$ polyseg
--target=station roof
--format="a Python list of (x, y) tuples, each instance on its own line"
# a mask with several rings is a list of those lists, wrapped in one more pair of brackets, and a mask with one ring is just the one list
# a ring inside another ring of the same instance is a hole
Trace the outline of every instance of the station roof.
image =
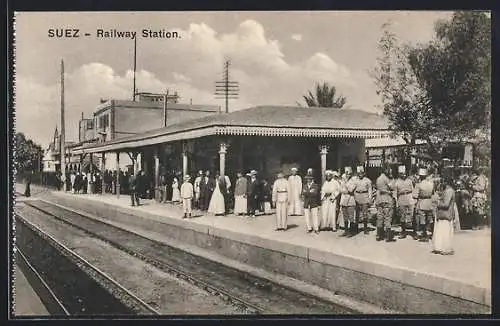
[(164, 143), (172, 141), (197, 138), (214, 135), (282, 136), (289, 137), (320, 137), (363, 138), (387, 137), (389, 133), (387, 120), (383, 116), (363, 111), (350, 109), (312, 108), (281, 106), (259, 106), (234, 112), (211, 115), (182, 122), (158, 129), (117, 139), (112, 141), (98, 144), (88, 144), (79, 149), (77, 154), (94, 152), (114, 151)]

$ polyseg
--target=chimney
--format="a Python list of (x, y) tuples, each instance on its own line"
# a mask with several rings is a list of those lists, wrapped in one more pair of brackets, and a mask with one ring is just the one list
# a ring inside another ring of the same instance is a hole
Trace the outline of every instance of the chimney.
[(190, 98), (190, 105), (192, 105), (192, 98)]
[(84, 117), (84, 112), (81, 112), (81, 118), (83, 121)]

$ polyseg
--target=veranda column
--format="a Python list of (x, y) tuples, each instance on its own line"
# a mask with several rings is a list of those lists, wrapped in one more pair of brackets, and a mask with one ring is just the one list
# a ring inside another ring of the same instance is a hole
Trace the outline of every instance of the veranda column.
[(219, 147), (219, 156), (220, 160), (219, 167), (220, 175), (223, 176), (225, 175), (225, 162), (227, 150), (227, 144), (223, 142), (221, 142)]
[(102, 164), (101, 173), (101, 191), (104, 196), (105, 193), (105, 185), (104, 180), (105, 162), (105, 152), (102, 152), (101, 157)]
[(369, 159), (370, 161), (369, 151), (370, 150), (366, 149), (365, 154), (365, 172), (369, 167)]
[(319, 149), (320, 149), (321, 161), (321, 170), (322, 184), (324, 183), (326, 178), (325, 175), (327, 163), (327, 154), (329, 149), (327, 145), (321, 145)]
[[(186, 142), (182, 143), (182, 165), (183, 177), (187, 175), (188, 173), (188, 147)], [(181, 182), (181, 180), (178, 181)]]
[(93, 159), (93, 153), (90, 153), (90, 159), (89, 168), (91, 181), (90, 179), (90, 192), (91, 194), (95, 193), (95, 185), (93, 179), (94, 181), (94, 176)]
[(118, 199), (120, 195), (120, 157), (120, 152), (116, 152), (116, 164), (115, 169), (117, 177), (116, 180), (116, 192)]
[(155, 148), (154, 153), (155, 174), (154, 183), (155, 195), (156, 201), (159, 201), (159, 177), (160, 169), (159, 152), (158, 148)]

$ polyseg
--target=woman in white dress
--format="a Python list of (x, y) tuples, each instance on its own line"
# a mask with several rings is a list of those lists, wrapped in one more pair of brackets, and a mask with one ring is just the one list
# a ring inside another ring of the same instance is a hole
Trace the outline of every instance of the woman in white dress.
[(179, 183), (178, 178), (177, 176), (173, 178), (172, 189), (172, 202), (177, 203), (181, 201), (180, 194)]
[(444, 181), (444, 189), (439, 194), (439, 198), (437, 202), (436, 217), (436, 221), (434, 226), (433, 239), (433, 253), (445, 255), (451, 255), (455, 252), (452, 247), (452, 243), (454, 232), (453, 221), (454, 223), (455, 208), (454, 204), (455, 200), (455, 192), (452, 187), (452, 182), (451, 178), (446, 178)]
[(225, 204), (224, 197), (221, 190), (221, 186), (220, 185), (222, 180), (221, 179), (219, 175), (217, 175), (215, 179), (215, 188), (212, 195), (209, 205), (208, 212), (211, 213), (215, 215), (223, 215), (225, 212)]

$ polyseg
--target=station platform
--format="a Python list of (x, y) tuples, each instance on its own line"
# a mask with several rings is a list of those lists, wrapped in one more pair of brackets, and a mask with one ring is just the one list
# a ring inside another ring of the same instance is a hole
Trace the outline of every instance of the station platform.
[(237, 260), (310, 283), (332, 291), (343, 293), (354, 298), (406, 313), (491, 313), (491, 230), (461, 231), (455, 234), (454, 243), (455, 254), (451, 256), (431, 254), (432, 244), (415, 241), (410, 237), (391, 243), (375, 241), (374, 231), (367, 235), (361, 233), (351, 238), (340, 237), (341, 232), (324, 231), (319, 234), (305, 233), (305, 222), (302, 216), (289, 217), (287, 231), (274, 231), (274, 215), (263, 215), (253, 218), (233, 215), (217, 216), (195, 211), (192, 219), (182, 219), (182, 209), (180, 205), (157, 203), (151, 200), (143, 200), (140, 207), (131, 207), (129, 196), (91, 194), (87, 195), (50, 191), (51, 196), (85, 202), (88, 207), (95, 206), (96, 214), (104, 207), (109, 210), (135, 215), (158, 224), (158, 229), (179, 240), (212, 250)]

